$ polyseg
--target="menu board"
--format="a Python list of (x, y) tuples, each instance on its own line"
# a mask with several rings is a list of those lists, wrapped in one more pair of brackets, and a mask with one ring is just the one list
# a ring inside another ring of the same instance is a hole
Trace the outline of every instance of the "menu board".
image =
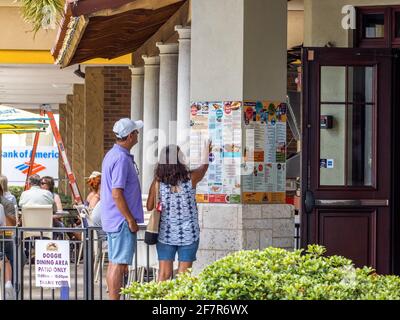
[(191, 169), (197, 168), (207, 156), (203, 154), (205, 143), (209, 138), (212, 142), (212, 151), (208, 156), (209, 168), (205, 178), (197, 186), (197, 202), (204, 203), (285, 203), (286, 157), (286, 105), (280, 103), (258, 102), (198, 102), (191, 105), (191, 132), (190, 163)]
[(287, 117), (287, 107), (285, 103), (267, 102), (245, 102), (243, 105), (243, 133), (245, 141), (244, 160), (242, 174), (242, 197), (243, 203), (285, 203), (286, 193), (286, 139)]
[(197, 198), (198, 202), (213, 203), (241, 203), (241, 189), (240, 172), (242, 148), (241, 119), (242, 106), (241, 102), (207, 102), (205, 103), (193, 103), (191, 107), (191, 134), (190, 161), (191, 169), (194, 169), (202, 163), (205, 142), (209, 139), (212, 141), (212, 151), (208, 156), (209, 164), (209, 168), (205, 178), (197, 185)]

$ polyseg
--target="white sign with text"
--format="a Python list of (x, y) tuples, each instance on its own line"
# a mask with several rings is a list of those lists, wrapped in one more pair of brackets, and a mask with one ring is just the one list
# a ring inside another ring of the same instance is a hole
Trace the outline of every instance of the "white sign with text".
[[(29, 147), (3, 147), (1, 152), (2, 160), (2, 165), (1, 172), (7, 176), (9, 185), (14, 186), (21, 186), (25, 184), (26, 176), (28, 170), (32, 151), (32, 147), (28, 146)], [(41, 176), (50, 176), (56, 179), (56, 185), (58, 185), (58, 175), (59, 153), (57, 147), (45, 146), (38, 146), (32, 172), (40, 175)]]
[(49, 288), (70, 287), (70, 262), (69, 241), (41, 240), (35, 240), (35, 264), (36, 286), (41, 287)]

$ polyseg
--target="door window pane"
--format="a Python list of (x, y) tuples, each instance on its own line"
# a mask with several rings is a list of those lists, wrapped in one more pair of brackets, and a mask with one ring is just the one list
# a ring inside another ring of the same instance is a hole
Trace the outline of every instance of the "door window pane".
[(321, 69), (321, 102), (346, 102), (346, 67), (342, 67), (323, 66)]
[(395, 36), (396, 38), (400, 38), (400, 12), (396, 12), (395, 15)]
[(345, 186), (345, 164), (346, 118), (346, 109), (345, 105), (321, 105), (321, 118), (331, 119), (331, 125), (324, 128), (320, 124), (320, 185), (327, 186)]
[(363, 17), (363, 25), (364, 37), (368, 39), (369, 38), (383, 38), (384, 36), (384, 15), (383, 13), (381, 14), (365, 14)]
[(348, 101), (356, 103), (373, 103), (373, 92), (374, 88), (373, 87), (374, 71), (374, 67), (360, 67), (348, 67)]
[(320, 108), (320, 159), (320, 186), (344, 186), (367, 187), (373, 185), (373, 166), (374, 126), (375, 90), (376, 66), (350, 66), (346, 67), (326, 66), (321, 68), (321, 96), (331, 101), (322, 101)]
[(348, 107), (347, 116), (347, 185), (352, 186), (372, 186), (372, 172), (373, 128), (373, 106), (369, 105), (354, 105)]
[[(373, 150), (373, 105), (350, 105), (346, 107), (345, 105), (321, 105), (321, 112), (320, 137), (320, 186), (372, 186)], [(326, 126), (322, 119), (329, 119)]]

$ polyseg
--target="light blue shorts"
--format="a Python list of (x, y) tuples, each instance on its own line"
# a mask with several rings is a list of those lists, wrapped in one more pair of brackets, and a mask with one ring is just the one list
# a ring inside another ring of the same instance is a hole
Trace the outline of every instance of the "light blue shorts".
[(126, 220), (121, 225), (119, 231), (111, 233), (107, 233), (108, 245), (108, 255), (109, 261), (115, 264), (120, 264), (131, 265), (135, 251), (136, 245), (137, 237), (136, 233), (132, 233), (129, 228)]
[(170, 245), (159, 242), (157, 242), (157, 246), (158, 260), (165, 261), (174, 261), (175, 259), (176, 253), (178, 253), (178, 261), (183, 262), (191, 262), (196, 261), (196, 255), (199, 245), (199, 240), (189, 245), (181, 246)]

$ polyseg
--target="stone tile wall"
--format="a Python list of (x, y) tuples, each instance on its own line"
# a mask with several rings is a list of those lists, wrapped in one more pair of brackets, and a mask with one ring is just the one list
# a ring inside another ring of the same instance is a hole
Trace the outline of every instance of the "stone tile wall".
[(199, 204), (199, 221), (201, 230), (200, 243), (197, 259), (193, 267), (194, 272), (197, 273), (209, 264), (223, 257), (232, 252), (243, 250), (263, 249), (272, 246), (293, 250), (294, 246), (295, 223), (294, 220), (294, 207), (290, 205), (239, 205)]

